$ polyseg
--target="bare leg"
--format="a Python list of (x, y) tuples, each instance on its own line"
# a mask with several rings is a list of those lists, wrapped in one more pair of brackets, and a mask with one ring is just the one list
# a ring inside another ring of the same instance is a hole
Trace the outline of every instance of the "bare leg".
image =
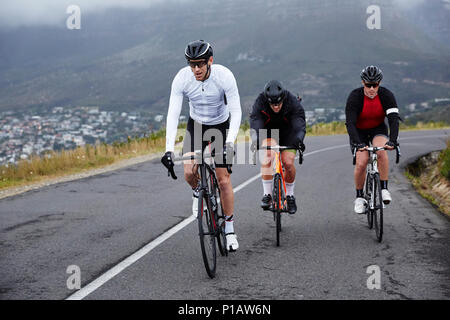
[(221, 199), (225, 216), (229, 216), (233, 214), (234, 216), (234, 195), (231, 182), (230, 175), (227, 170), (227, 168), (216, 168), (216, 172), (220, 191), (221, 193)]
[(357, 190), (360, 190), (364, 188), (364, 185), (366, 173), (366, 169), (368, 162), (369, 157), (367, 151), (357, 151), (356, 154), (356, 163), (354, 171), (354, 176), (355, 186)]
[[(186, 181), (193, 189), (196, 188), (199, 180), (198, 169), (198, 165), (194, 164), (194, 160), (185, 160), (184, 163), (184, 176)], [(192, 152), (191, 153), (187, 153), (183, 156), (189, 156), (195, 154)]]
[(289, 183), (293, 183), (295, 181), (296, 173), (296, 169), (294, 163), (296, 154), (292, 152), (288, 151), (283, 151), (281, 155), (282, 161), (284, 165), (285, 171), (285, 182)]
[[(389, 170), (389, 161), (387, 153), (387, 151), (383, 150), (377, 152), (378, 167), (380, 175), (380, 180), (388, 180)], [(384, 136), (375, 136), (373, 140), (372, 145), (378, 147), (383, 147), (386, 143), (389, 140)]]

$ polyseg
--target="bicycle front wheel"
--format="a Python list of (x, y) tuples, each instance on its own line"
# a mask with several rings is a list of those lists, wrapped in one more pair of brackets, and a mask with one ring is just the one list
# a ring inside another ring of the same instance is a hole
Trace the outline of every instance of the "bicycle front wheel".
[(374, 176), (373, 183), (373, 194), (374, 202), (373, 219), (375, 230), (376, 235), (378, 242), (382, 242), (383, 232), (383, 206), (381, 188), (380, 178), (378, 173), (377, 172)]
[[(365, 184), (365, 197), (368, 202), (369, 204), (371, 200), (372, 188), (373, 188), (372, 177), (368, 172), (366, 177)], [(366, 211), (368, 225), (369, 229), (372, 229), (373, 227), (373, 213), (369, 206), (367, 206)]]
[(208, 199), (208, 195), (202, 189), (199, 193), (198, 219), (198, 223), (200, 243), (204, 264), (208, 275), (211, 279), (215, 277), (216, 267), (216, 236), (214, 228), (213, 216), (214, 214), (211, 209), (211, 205)]

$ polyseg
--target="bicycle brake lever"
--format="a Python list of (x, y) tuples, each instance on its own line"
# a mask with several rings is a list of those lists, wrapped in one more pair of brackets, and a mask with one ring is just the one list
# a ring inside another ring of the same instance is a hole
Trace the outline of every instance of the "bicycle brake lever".
[(173, 167), (169, 169), (168, 170), (168, 176), (170, 176), (175, 180), (177, 179), (177, 175), (176, 177)]
[(399, 162), (399, 159), (401, 155), (399, 146), (397, 146), (396, 149), (396, 164), (400, 163)]

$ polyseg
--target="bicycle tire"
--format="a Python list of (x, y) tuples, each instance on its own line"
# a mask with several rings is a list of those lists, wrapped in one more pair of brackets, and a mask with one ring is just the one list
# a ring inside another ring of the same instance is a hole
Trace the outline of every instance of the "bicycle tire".
[[(217, 244), (219, 251), (222, 256), (228, 256), (228, 251), (226, 247), (225, 225), (224, 226), (225, 222), (222, 203), (220, 195), (220, 191), (217, 180), (214, 174), (209, 173), (208, 181), (212, 180), (210, 187), (210, 194), (212, 201), (216, 202), (211, 204), (215, 207), (215, 211), (213, 207), (215, 223), (216, 230), (215, 231), (217, 239)], [(223, 219), (220, 224), (220, 219)]]
[(279, 174), (275, 174), (273, 182), (273, 206), (275, 218), (276, 226), (276, 246), (280, 246), (281, 221), (281, 208), (279, 198), (280, 200), (281, 193), (280, 195), (281, 189), (281, 178)]
[(373, 189), (374, 195), (374, 206), (373, 215), (374, 227), (376, 235), (378, 242), (380, 242), (381, 243), (383, 235), (383, 206), (381, 188), (380, 178), (378, 173), (377, 172), (374, 176), (374, 191)]
[[(215, 277), (216, 269), (216, 243), (215, 245), (216, 238), (213, 225), (212, 219), (211, 208), (207, 194), (205, 194), (204, 190), (200, 190), (199, 195), (198, 219), (198, 223), (200, 243), (204, 265), (208, 275), (211, 279)], [(206, 203), (206, 209), (204, 209), (204, 200)]]
[(372, 191), (372, 178), (370, 174), (368, 172), (367, 174), (365, 184), (365, 196), (366, 200), (369, 205), (366, 208), (366, 212), (368, 225), (369, 229), (372, 229), (373, 227), (373, 212), (370, 208), (371, 195)]

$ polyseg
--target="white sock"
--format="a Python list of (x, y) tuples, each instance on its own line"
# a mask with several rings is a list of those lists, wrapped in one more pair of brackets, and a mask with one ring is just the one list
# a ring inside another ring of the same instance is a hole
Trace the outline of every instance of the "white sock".
[(270, 195), (272, 194), (273, 186), (273, 181), (272, 179), (270, 180), (262, 180), (263, 187), (264, 193), (264, 194), (268, 194)]
[[(234, 233), (234, 224), (233, 215), (229, 216), (225, 216), (225, 234), (230, 233)], [(228, 219), (231, 217), (231, 218), (229, 221)]]
[(286, 195), (293, 196), (294, 194), (295, 181), (291, 182), (293, 183), (287, 183), (286, 181), (285, 185), (286, 183)]

